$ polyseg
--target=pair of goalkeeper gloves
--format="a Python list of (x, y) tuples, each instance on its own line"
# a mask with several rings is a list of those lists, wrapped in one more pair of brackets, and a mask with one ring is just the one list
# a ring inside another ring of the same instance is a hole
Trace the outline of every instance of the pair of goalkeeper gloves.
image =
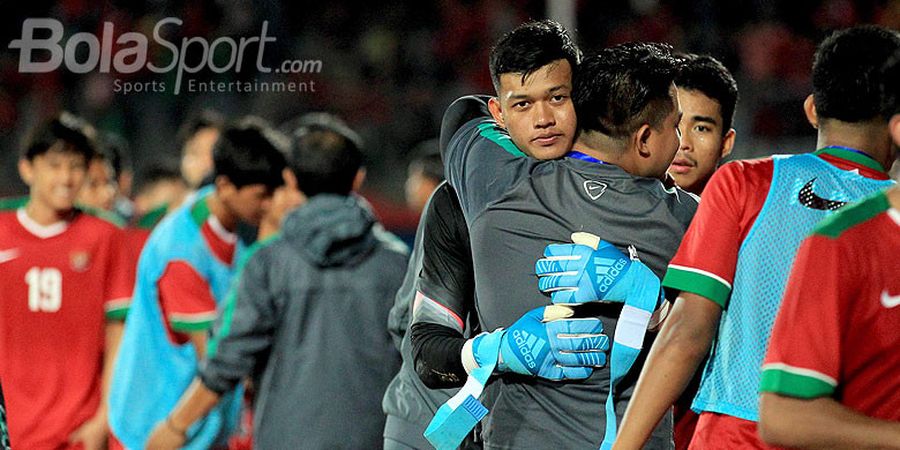
[[(610, 342), (598, 317), (579, 317), (577, 305), (591, 302), (624, 303), (634, 286), (659, 278), (637, 258), (634, 251), (629, 257), (609, 243), (590, 233), (573, 233), (571, 244), (551, 244), (545, 248), (544, 255), (535, 266), (540, 291), (550, 294), (552, 304), (531, 310), (509, 327), (491, 332), (501, 334), (499, 358), (496, 362), (498, 372), (510, 372), (553, 380), (576, 380), (588, 378), (594, 369), (606, 366)], [(489, 333), (483, 333), (466, 342), (463, 351), (463, 361), (467, 371), (493, 362), (489, 359), (497, 356), (480, 352), (482, 339)]]

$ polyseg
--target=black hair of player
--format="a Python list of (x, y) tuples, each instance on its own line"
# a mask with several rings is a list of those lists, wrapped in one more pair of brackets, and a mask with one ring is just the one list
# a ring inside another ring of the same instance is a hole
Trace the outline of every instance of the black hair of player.
[(137, 197), (160, 182), (170, 181), (180, 183), (187, 187), (186, 181), (182, 177), (178, 168), (171, 164), (163, 162), (157, 162), (143, 169), (136, 175), (133, 191)]
[(900, 49), (897, 50), (891, 58), (889, 58), (883, 68), (883, 72), (881, 77), (882, 83), (881, 89), (882, 101), (882, 113), (885, 118), (888, 119), (895, 115), (900, 114)]
[(130, 169), (130, 148), (127, 141), (120, 135), (110, 132), (101, 132), (98, 141), (98, 148), (94, 158), (106, 161), (110, 166), (113, 172), (113, 179), (117, 181), (123, 170)]
[(273, 129), (259, 117), (247, 116), (225, 126), (213, 149), (214, 172), (216, 177), (225, 175), (237, 188), (257, 184), (263, 184), (271, 191), (283, 184), (282, 171), (287, 165), (285, 156), (288, 138)]
[(304, 127), (318, 124), (328, 127), (333, 126), (344, 127), (348, 127), (345, 121), (331, 113), (318, 111), (313, 111), (302, 114), (284, 122), (279, 126), (279, 130), (286, 135), (290, 136), (294, 135), (297, 131)]
[(185, 143), (192, 138), (195, 134), (201, 130), (209, 128), (221, 131), (225, 127), (226, 121), (223, 115), (215, 110), (207, 109), (203, 109), (192, 115), (186, 120), (182, 124), (177, 132), (176, 139), (180, 149), (183, 149)]
[(883, 66), (886, 60), (900, 48), (900, 33), (879, 26), (865, 25), (837, 31), (822, 41), (816, 50), (812, 73), (813, 94), (817, 117), (838, 120), (845, 122), (860, 122), (872, 120), (881, 115), (881, 97), (880, 86)]
[(437, 137), (423, 141), (416, 145), (412, 152), (412, 158), (407, 169), (410, 174), (418, 171), (424, 176), (438, 183), (444, 180), (444, 168), (439, 149), (439, 143)]
[(490, 75), (495, 89), (499, 94), (500, 86), (500, 76), (509, 73), (521, 74), (523, 82), (530, 75), (542, 67), (559, 60), (567, 60), (574, 73), (581, 60), (581, 52), (564, 27), (557, 22), (550, 20), (541, 20), (528, 22), (517, 27), (503, 36), (491, 50), (489, 60)]
[(302, 126), (295, 131), (291, 153), (291, 166), (297, 180), (299, 190), (309, 197), (324, 193), (340, 195), (347, 195), (352, 191), (354, 181), (358, 171), (363, 165), (363, 156), (361, 140), (357, 134), (336, 117), (328, 115), (334, 119), (324, 120), (325, 116), (321, 116), (316, 120)]
[(698, 91), (719, 103), (723, 123), (721, 131), (723, 137), (732, 127), (734, 113), (739, 97), (737, 84), (730, 71), (718, 60), (708, 55), (685, 54), (680, 56), (684, 63), (675, 81), (676, 86), (684, 89)]
[(672, 47), (666, 44), (637, 42), (623, 44), (601, 50), (597, 54), (585, 57), (574, 77), (573, 101), (580, 131), (596, 131), (616, 139), (625, 138), (646, 123), (657, 130), (675, 106), (670, 89), (682, 66), (682, 60), (674, 55)]
[[(97, 151), (96, 132), (93, 126), (83, 119), (67, 111), (62, 111), (61, 113), (37, 126), (31, 133), (22, 151), (22, 158), (32, 162), (36, 157), (53, 150), (76, 153), (83, 156), (86, 164), (93, 158)], [(62, 143), (61, 147), (56, 145)]]

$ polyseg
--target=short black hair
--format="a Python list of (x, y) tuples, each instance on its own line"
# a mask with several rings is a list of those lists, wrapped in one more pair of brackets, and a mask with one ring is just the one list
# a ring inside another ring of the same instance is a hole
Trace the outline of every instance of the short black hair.
[(128, 143), (121, 135), (110, 132), (102, 132), (98, 140), (98, 148), (94, 158), (99, 158), (108, 162), (113, 171), (113, 179), (117, 179), (121, 175), (123, 170), (131, 168), (130, 159), (130, 148)]
[(897, 114), (900, 114), (900, 50), (898, 50), (885, 64), (881, 78), (882, 82), (881, 90), (882, 98), (882, 112), (884, 117), (888, 119)]
[(881, 115), (881, 80), (883, 63), (900, 48), (900, 33), (879, 26), (865, 25), (837, 31), (828, 37), (819, 45), (815, 54), (812, 73), (813, 94), (817, 115), (822, 118), (829, 118), (847, 122), (858, 122), (871, 120)]
[(339, 117), (331, 113), (320, 111), (313, 111), (302, 114), (284, 122), (279, 126), (279, 130), (283, 133), (289, 136), (293, 135), (302, 128), (314, 125), (321, 125), (325, 127), (348, 127), (347, 123)]
[(176, 136), (176, 141), (179, 146), (179, 151), (183, 148), (185, 143), (189, 140), (199, 131), (203, 129), (210, 128), (221, 131), (224, 127), (226, 123), (224, 116), (220, 113), (211, 109), (203, 109), (188, 117), (182, 124), (179, 129)]
[(58, 143), (62, 143), (61, 151), (71, 152), (81, 154), (87, 163), (94, 157), (97, 151), (96, 134), (95, 128), (82, 118), (67, 111), (63, 111), (54, 117), (40, 124), (30, 133), (22, 152), (22, 157), (29, 161), (33, 161), (35, 157), (46, 153)]
[(425, 176), (437, 182), (444, 181), (444, 168), (439, 149), (439, 143), (437, 138), (433, 138), (422, 142), (416, 145), (412, 152), (412, 158), (409, 164), (409, 172), (420, 171)]
[(283, 185), (282, 171), (286, 166), (285, 152), (288, 144), (287, 138), (273, 129), (262, 119), (252, 116), (247, 116), (228, 125), (224, 128), (213, 149), (214, 176), (225, 176), (238, 188), (255, 184), (262, 184), (271, 190)]
[(529, 75), (544, 66), (554, 61), (566, 59), (574, 72), (581, 61), (581, 52), (562, 25), (552, 20), (541, 20), (528, 22), (517, 27), (503, 36), (491, 50), (489, 61), (490, 74), (495, 90), (500, 91), (500, 75), (510, 73), (522, 74), (523, 80)]
[(675, 81), (677, 87), (689, 90), (696, 90), (719, 103), (723, 124), (721, 132), (723, 136), (731, 129), (733, 120), (734, 111), (739, 97), (737, 84), (731, 73), (721, 62), (709, 55), (684, 54), (679, 56), (683, 60), (683, 65)]
[(167, 181), (172, 181), (179, 182), (187, 186), (186, 182), (182, 177), (179, 168), (172, 164), (161, 162), (157, 162), (142, 169), (136, 176), (133, 192), (138, 195), (160, 182)]
[(583, 60), (574, 78), (573, 101), (580, 131), (596, 131), (617, 139), (628, 136), (645, 123), (657, 128), (674, 107), (670, 90), (681, 66), (681, 60), (673, 54), (672, 47), (666, 44), (652, 43), (627, 43), (604, 49)]
[(301, 126), (295, 130), (291, 154), (291, 167), (297, 179), (299, 189), (308, 197), (324, 193), (342, 195), (347, 195), (352, 191), (354, 179), (363, 162), (362, 144), (359, 136), (339, 119), (330, 115), (322, 115), (316, 120)]

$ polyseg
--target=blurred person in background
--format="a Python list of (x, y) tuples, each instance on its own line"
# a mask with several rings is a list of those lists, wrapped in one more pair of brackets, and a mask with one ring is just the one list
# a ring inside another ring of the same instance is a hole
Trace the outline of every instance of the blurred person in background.
[(210, 183), (214, 167), (213, 156), (213, 149), (224, 125), (225, 119), (217, 112), (210, 110), (202, 110), (200, 113), (186, 121), (180, 128), (177, 141), (181, 143), (182, 158), (181, 163), (181, 173), (190, 188), (195, 189)]
[[(235, 233), (240, 221), (258, 225), (268, 209), (274, 191), (283, 184), (282, 171), (285, 167), (284, 144), (286, 139), (259, 119), (248, 116), (226, 127), (214, 150), (214, 183), (201, 189), (155, 228), (144, 248), (138, 267), (133, 306), (129, 312), (120, 354), (116, 361), (109, 407), (112, 432), (125, 448), (143, 448), (154, 424), (167, 416), (195, 375), (200, 361), (206, 353), (208, 333), (235, 274), (235, 263), (246, 249)], [(188, 430), (194, 438), (188, 448), (204, 448), (223, 445), (235, 426), (240, 402), (230, 394), (207, 420)]]
[(144, 169), (138, 175), (134, 189), (135, 194), (133, 204), (134, 215), (126, 230), (130, 247), (136, 264), (139, 258), (141, 250), (155, 227), (169, 212), (173, 211), (179, 206), (190, 191), (187, 185), (177, 168), (168, 166), (162, 162)]
[(440, 155), (438, 139), (430, 139), (417, 145), (412, 152), (412, 159), (408, 165), (407, 178), (405, 185), (405, 195), (407, 206), (419, 216), (422, 212), (428, 200), (438, 185), (444, 180), (443, 165)]
[(101, 145), (95, 155), (89, 163), (85, 182), (78, 194), (77, 202), (81, 206), (95, 209), (100, 211), (113, 212), (118, 194), (118, 186), (116, 173), (112, 163), (113, 157), (108, 153), (109, 150)]
[(10, 450), (10, 445), (9, 434), (6, 415), (6, 408), (2, 390), (2, 383), (0, 383), (0, 450)]
[(393, 297), (400, 285), (407, 256), (406, 247), (379, 226), (365, 203), (352, 192), (360, 185), (362, 156), (357, 135), (339, 124), (316, 123), (297, 129), (285, 185), (302, 200), (286, 216), (279, 235), (260, 242), (254, 254), (242, 265), (240, 278), (217, 322), (205, 364), (174, 410), (157, 424), (146, 448), (157, 450), (193, 446), (194, 436), (188, 431), (246, 377), (252, 377), (256, 388), (254, 443), (255, 448), (351, 449), (380, 448), (384, 419), (379, 406), (385, 387), (399, 366), (399, 357), (384, 326)]
[(0, 212), (0, 338), (0, 377), (5, 385), (10, 437), (18, 449), (104, 449), (108, 441), (107, 401), (113, 364), (122, 331), (122, 322), (130, 300), (133, 281), (133, 268), (123, 242), (122, 231), (114, 224), (76, 208), (76, 198), (85, 180), (88, 166), (96, 151), (96, 132), (92, 126), (70, 113), (63, 112), (34, 129), (18, 164), (21, 176), (30, 189), (26, 205)]

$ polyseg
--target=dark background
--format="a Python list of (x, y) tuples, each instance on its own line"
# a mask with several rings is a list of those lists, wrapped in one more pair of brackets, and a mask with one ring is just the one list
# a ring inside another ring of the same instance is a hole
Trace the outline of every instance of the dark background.
[[(484, 0), (417, 2), (389, 2), (384, 0), (295, 2), (234, 0), (58, 1), (0, 1), (0, 196), (25, 192), (14, 167), (25, 129), (64, 108), (85, 116), (100, 128), (122, 134), (131, 144), (133, 165), (137, 173), (155, 159), (179, 159), (175, 136), (179, 123), (200, 108), (214, 108), (231, 117), (249, 113), (260, 115), (277, 125), (305, 112), (323, 110), (339, 114), (364, 137), (369, 158), (368, 196), (380, 203), (402, 202), (402, 189), (409, 153), (416, 144), (437, 134), (442, 110), (458, 95), (491, 91), (487, 62), (490, 45), (501, 35), (526, 19), (547, 17), (549, 11), (567, 4), (538, 1)], [(816, 133), (806, 122), (800, 106), (810, 91), (809, 73), (815, 44), (832, 30), (861, 23), (877, 23), (900, 30), (900, 0), (884, 1), (661, 0), (574, 1), (575, 37), (585, 51), (632, 40), (664, 41), (683, 51), (710, 53), (724, 62), (736, 75), (741, 97), (736, 114), (737, 139), (733, 159), (812, 150)], [(64, 23), (66, 38), (82, 30), (101, 36), (104, 21), (114, 22), (116, 36), (127, 31), (142, 32), (152, 40), (152, 29), (160, 19), (172, 16), (185, 21), (169, 39), (178, 42), (182, 36), (222, 37), (258, 36), (263, 21), (268, 21), (268, 35), (278, 39), (266, 47), (265, 60), (271, 68), (286, 59), (321, 59), (323, 70), (317, 74), (258, 74), (250, 63), (241, 72), (185, 74), (200, 80), (260, 80), (290, 79), (315, 82), (315, 92), (252, 94), (193, 94), (185, 91), (173, 96), (171, 87), (164, 93), (114, 94), (114, 78), (132, 81), (172, 80), (173, 74), (156, 74), (146, 71), (127, 76), (101, 73), (75, 74), (63, 68), (48, 74), (18, 74), (18, 51), (9, 50), (9, 41), (21, 37), (24, 18), (53, 17)]]

